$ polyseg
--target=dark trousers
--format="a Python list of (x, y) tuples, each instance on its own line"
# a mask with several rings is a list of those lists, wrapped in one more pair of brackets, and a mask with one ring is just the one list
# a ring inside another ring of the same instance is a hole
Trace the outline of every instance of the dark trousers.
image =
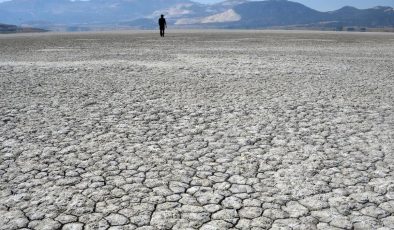
[(165, 29), (164, 27), (160, 27), (160, 36), (163, 37), (164, 37), (165, 31), (164, 33)]

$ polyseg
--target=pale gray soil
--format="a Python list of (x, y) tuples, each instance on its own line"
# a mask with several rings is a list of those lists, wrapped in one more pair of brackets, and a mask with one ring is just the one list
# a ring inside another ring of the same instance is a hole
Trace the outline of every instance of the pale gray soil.
[(160, 38), (157, 32), (127, 32), (66, 34), (0, 35), (0, 229), (169, 229), (394, 229), (394, 118), (393, 111), (394, 91), (394, 35), (373, 33), (261, 32), (171, 31), (165, 39)]

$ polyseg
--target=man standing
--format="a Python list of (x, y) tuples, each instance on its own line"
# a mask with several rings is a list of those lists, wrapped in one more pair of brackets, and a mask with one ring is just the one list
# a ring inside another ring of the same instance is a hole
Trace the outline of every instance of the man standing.
[(164, 15), (161, 15), (161, 17), (158, 21), (160, 28), (160, 33), (161, 37), (164, 37), (164, 33), (166, 26), (167, 28), (165, 17), (164, 19)]

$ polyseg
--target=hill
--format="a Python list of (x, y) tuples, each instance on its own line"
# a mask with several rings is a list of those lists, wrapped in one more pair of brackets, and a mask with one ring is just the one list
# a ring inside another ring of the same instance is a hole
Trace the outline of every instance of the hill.
[(9, 33), (20, 33), (37, 32), (46, 32), (46, 30), (36, 28), (24, 27), (19, 27), (15, 25), (1, 24), (0, 22), (0, 34)]

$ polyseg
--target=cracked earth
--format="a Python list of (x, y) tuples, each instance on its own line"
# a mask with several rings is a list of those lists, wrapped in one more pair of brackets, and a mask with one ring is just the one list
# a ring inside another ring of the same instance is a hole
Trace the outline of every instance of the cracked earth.
[(394, 158), (393, 154), (394, 120), (393, 110), (394, 64), (394, 35), (374, 33), (271, 32), (242, 31), (171, 32), (162, 40), (156, 32), (128, 32), (15, 35), (1, 35), (0, 43), (0, 229), (74, 230), (85, 229), (141, 229), (239, 229), (394, 229)]

